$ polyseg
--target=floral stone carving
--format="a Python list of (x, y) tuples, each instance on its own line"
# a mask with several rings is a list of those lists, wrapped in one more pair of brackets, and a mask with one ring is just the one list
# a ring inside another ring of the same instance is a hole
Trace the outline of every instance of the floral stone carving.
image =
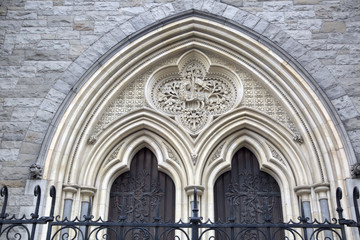
[(161, 69), (153, 74), (150, 78), (146, 89), (151, 89), (150, 93), (147, 97), (149, 104), (158, 110), (172, 117), (184, 127), (192, 134), (197, 134), (212, 121), (213, 117), (223, 114), (238, 105), (241, 99), (243, 90), (241, 82), (238, 76), (223, 66), (212, 66), (210, 60), (203, 53), (193, 50), (182, 56), (179, 60), (177, 66), (169, 66)]

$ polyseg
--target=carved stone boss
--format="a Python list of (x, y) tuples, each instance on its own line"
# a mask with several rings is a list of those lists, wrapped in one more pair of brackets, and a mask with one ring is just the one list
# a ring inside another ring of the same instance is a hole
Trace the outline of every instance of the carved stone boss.
[(174, 65), (161, 68), (157, 71), (149, 78), (146, 89), (151, 90), (146, 96), (149, 103), (152, 107), (174, 119), (184, 127), (189, 133), (194, 135), (199, 133), (205, 127), (216, 117), (229, 111), (235, 107), (240, 103), (243, 93), (243, 88), (240, 78), (233, 72), (224, 66), (212, 65), (210, 60), (204, 53), (193, 50), (180, 57), (175, 67)]

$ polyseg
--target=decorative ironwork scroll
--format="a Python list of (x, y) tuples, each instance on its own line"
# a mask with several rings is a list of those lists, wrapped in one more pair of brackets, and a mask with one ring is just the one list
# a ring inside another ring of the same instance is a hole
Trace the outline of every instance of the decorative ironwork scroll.
[[(336, 197), (338, 218), (331, 221), (319, 222), (315, 220), (312, 222), (305, 218), (299, 216), (299, 221), (293, 221), (276, 223), (264, 221), (263, 223), (240, 223), (231, 218), (225, 222), (213, 222), (209, 220), (203, 221), (201, 217), (198, 213), (199, 210), (197, 204), (194, 204), (189, 222), (170, 222), (162, 221), (159, 214), (152, 221), (144, 222), (127, 221), (126, 218), (118, 221), (105, 221), (101, 218), (95, 219), (89, 214), (82, 220), (76, 218), (72, 220), (61, 220), (60, 216), (53, 218), (56, 195), (55, 188), (52, 186), (50, 190), (50, 196), (52, 199), (51, 207), (49, 216), (41, 217), (38, 214), (41, 193), (39, 185), (35, 187), (34, 194), (37, 199), (34, 213), (28, 218), (25, 216), (18, 218), (7, 213), (8, 195), (7, 187), (3, 186), (0, 191), (0, 195), (2, 200), (2, 209), (0, 215), (0, 239), (9, 240), (11, 239), (32, 240), (36, 239), (36, 235), (46, 236), (46, 240), (61, 239), (85, 240), (96, 239), (152, 239), (156, 240), (161, 239), (175, 239), (198, 240), (213, 239), (216, 234), (221, 240), (258, 239), (259, 234), (263, 239), (270, 240), (286, 239), (291, 240), (299, 239), (302, 240), (317, 240), (324, 239), (322, 234), (326, 231), (332, 234), (331, 240), (346, 240), (345, 228), (353, 228), (358, 230), (360, 235), (360, 218), (358, 202), (359, 200), (359, 189), (355, 187), (353, 193), (353, 198), (355, 211), (356, 221), (343, 218), (343, 209), (341, 205), (342, 193), (341, 187), (336, 190)], [(313, 232), (311, 236), (305, 236), (304, 233), (307, 228), (312, 228)], [(230, 203), (230, 213), (234, 216), (234, 208)], [(197, 203), (196, 188), (194, 194), (194, 203)], [(280, 237), (278, 232), (284, 232), (285, 237)], [(42, 225), (42, 232), (39, 231), (38, 225)]]

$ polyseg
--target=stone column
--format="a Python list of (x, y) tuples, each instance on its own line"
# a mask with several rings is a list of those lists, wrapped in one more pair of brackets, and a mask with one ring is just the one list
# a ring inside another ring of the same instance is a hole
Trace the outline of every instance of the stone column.
[(71, 220), (71, 214), (72, 206), (75, 195), (76, 194), (78, 189), (76, 187), (72, 186), (65, 186), (63, 189), (64, 195), (65, 193), (64, 202), (63, 215), (63, 219), (68, 218), (66, 219)]
[(201, 206), (200, 204), (201, 196), (202, 195), (205, 188), (203, 186), (195, 185), (190, 185), (186, 187), (185, 186), (185, 190), (188, 196), (189, 196), (190, 202), (190, 215), (188, 216), (193, 216), (192, 209), (194, 205), (194, 198), (193, 200), (194, 194), (194, 190), (196, 187), (197, 191), (197, 200), (199, 212), (198, 211), (198, 216), (200, 216), (200, 212)]
[[(84, 216), (87, 216), (91, 215), (92, 202), (91, 199), (94, 195), (96, 191), (96, 189), (94, 188), (88, 187), (85, 187), (81, 188), (81, 213), (80, 218), (82, 221), (85, 220)], [(85, 239), (83, 237), (87, 238), (86, 237), (88, 232), (86, 226), (81, 226), (79, 230), (83, 233), (79, 235), (79, 240)]]
[[(295, 190), (296, 194), (299, 196), (301, 205), (300, 207), (302, 208), (303, 215), (302, 217), (308, 218), (310, 223), (312, 220), (311, 207), (310, 203), (311, 193), (311, 187), (309, 186), (298, 186), (300, 187), (296, 187)], [(311, 228), (307, 229), (306, 228), (307, 239), (309, 239), (313, 232), (313, 229), (309, 229)]]
[[(63, 189), (64, 195), (65, 195), (64, 199), (63, 218), (63, 219), (67, 218), (70, 222), (71, 219), (71, 216), (72, 206), (75, 195), (77, 192), (77, 187), (71, 186), (65, 186)], [(67, 237), (69, 233), (68, 229), (63, 229), (60, 234), (60, 239), (65, 238)]]
[[(327, 193), (330, 189), (329, 184), (325, 183), (321, 183), (319, 184), (315, 184), (314, 186), (314, 190), (318, 195), (318, 197), (320, 205), (322, 220), (323, 221), (327, 220), (327, 221), (331, 222), (330, 212), (329, 207), (328, 201), (328, 197)], [(333, 239), (333, 237), (331, 231), (325, 231), (325, 239)]]

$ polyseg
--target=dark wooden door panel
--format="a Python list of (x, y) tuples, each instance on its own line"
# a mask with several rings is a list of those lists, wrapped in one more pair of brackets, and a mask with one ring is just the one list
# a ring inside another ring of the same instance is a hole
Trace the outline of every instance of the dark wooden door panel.
[[(175, 222), (175, 186), (171, 178), (164, 173), (158, 171), (158, 164), (155, 156), (149, 149), (145, 148), (139, 151), (134, 157), (131, 163), (130, 171), (122, 174), (113, 183), (110, 193), (109, 219), (116, 221), (126, 218), (127, 223), (135, 221), (142, 222), (153, 222), (156, 217), (161, 216), (161, 220)], [(112, 239), (116, 238), (115, 233), (110, 233), (113, 231), (108, 231)], [(141, 239), (146, 239), (146, 236), (138, 238)], [(137, 233), (137, 236), (141, 236), (141, 233)], [(127, 237), (126, 239), (131, 239), (131, 237)]]
[[(224, 222), (228, 221), (230, 216), (230, 202), (232, 202), (234, 211), (233, 214), (236, 222), (250, 223), (255, 221), (261, 223), (271, 219), (274, 222), (278, 222), (283, 221), (280, 189), (275, 179), (265, 172), (260, 171), (258, 162), (254, 154), (249, 150), (245, 148), (241, 148), (233, 157), (231, 165), (231, 170), (221, 175), (217, 180), (214, 187), (215, 215), (216, 220), (220, 220)], [(250, 231), (248, 234), (256, 236), (260, 239), (262, 239), (261, 235)]]

